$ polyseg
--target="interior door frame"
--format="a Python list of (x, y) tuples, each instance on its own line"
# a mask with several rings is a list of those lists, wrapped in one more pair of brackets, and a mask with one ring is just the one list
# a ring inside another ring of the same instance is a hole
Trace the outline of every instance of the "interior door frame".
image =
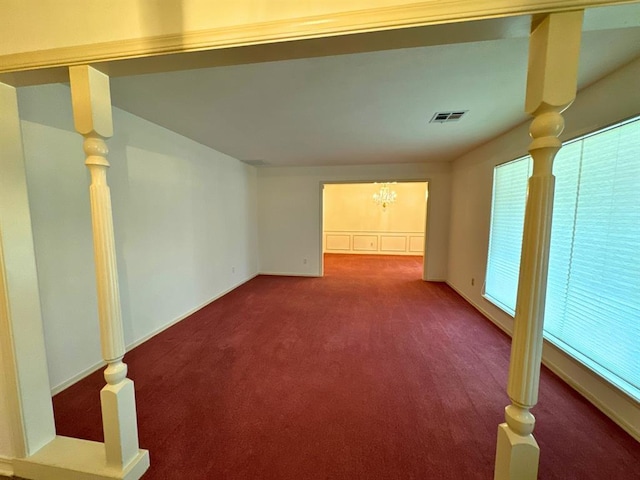
[[(319, 203), (320, 207), (319, 218), (319, 255), (320, 277), (324, 277), (324, 187), (328, 184), (368, 184), (390, 182), (389, 178), (382, 179), (381, 178), (364, 180), (359, 179), (341, 180), (332, 180), (320, 181), (319, 190)], [(427, 275), (429, 254), (428, 250), (430, 230), (430, 210), (429, 191), (431, 180), (428, 178), (412, 178), (410, 179), (394, 179), (393, 182), (400, 183), (426, 183), (426, 196), (425, 200), (426, 204), (424, 241), (423, 244), (423, 251), (422, 280), (428, 281)]]

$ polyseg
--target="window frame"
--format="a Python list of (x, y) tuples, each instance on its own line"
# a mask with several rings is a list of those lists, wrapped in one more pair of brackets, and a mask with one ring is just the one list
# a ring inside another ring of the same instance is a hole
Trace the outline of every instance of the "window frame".
[[(640, 404), (640, 389), (625, 380), (618, 381), (618, 376), (556, 336), (547, 332), (543, 326), (543, 341), (548, 342), (562, 352), (597, 375), (603, 381), (613, 386), (636, 404)], [(513, 309), (496, 299), (486, 291), (487, 280), (489, 269), (495, 203), (496, 183), (496, 170), (500, 167), (516, 162), (528, 160), (533, 163), (530, 153), (494, 165), (493, 172), (489, 233), (484, 280), (481, 295), (484, 299), (514, 319), (517, 306), (517, 286), (516, 289), (516, 297)], [(640, 114), (636, 114), (630, 117), (584, 134), (580, 134), (562, 143), (562, 148), (569, 145), (623, 126), (635, 122), (640, 122)], [(526, 197), (529, 193), (525, 193), (525, 206), (526, 204)], [(528, 183), (531, 174), (526, 178)]]

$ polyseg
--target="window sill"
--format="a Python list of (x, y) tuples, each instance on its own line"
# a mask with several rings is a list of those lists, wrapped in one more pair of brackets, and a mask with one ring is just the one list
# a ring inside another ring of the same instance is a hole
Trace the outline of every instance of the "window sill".
[[(637, 406), (640, 406), (640, 390), (629, 384), (623, 380), (618, 380), (607, 375), (608, 371), (579, 352), (552, 336), (544, 332), (543, 337), (544, 342), (549, 344), (592, 373), (602, 382), (624, 395), (629, 401)], [(482, 297), (496, 307), (513, 319), (515, 318), (515, 311), (486, 294), (482, 294)]]

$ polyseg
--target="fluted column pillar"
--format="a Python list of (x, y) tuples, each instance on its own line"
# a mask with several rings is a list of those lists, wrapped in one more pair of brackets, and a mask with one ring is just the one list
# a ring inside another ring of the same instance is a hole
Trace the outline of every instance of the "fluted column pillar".
[(543, 328), (555, 179), (552, 173), (553, 161), (562, 144), (558, 138), (564, 127), (562, 113), (575, 99), (583, 11), (543, 15), (533, 19), (530, 42), (526, 105), (525, 110), (535, 117), (530, 128), (531, 141), (529, 151), (533, 159), (533, 173), (529, 180), (525, 215), (521, 261), (507, 391), (512, 403), (505, 409), (505, 422), (499, 426), (494, 480), (536, 480), (538, 471), (539, 447), (533, 436), (535, 419), (530, 410), (537, 403), (543, 340)]
[(127, 367), (123, 360), (125, 352), (118, 283), (110, 191), (107, 183), (108, 151), (105, 140), (113, 135), (109, 77), (90, 66), (75, 66), (69, 68), (75, 127), (77, 131), (83, 135), (87, 166), (91, 175), (90, 195), (94, 250), (102, 355), (107, 364), (104, 376), (107, 384), (101, 391), (101, 401), (106, 458), (107, 466), (119, 469), (126, 467), (139, 453), (136, 412), (133, 382), (127, 378)]

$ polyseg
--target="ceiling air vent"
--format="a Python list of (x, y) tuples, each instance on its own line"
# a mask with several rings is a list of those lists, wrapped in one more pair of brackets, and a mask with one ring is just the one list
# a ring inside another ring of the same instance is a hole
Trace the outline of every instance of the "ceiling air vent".
[(267, 166), (268, 164), (269, 163), (263, 160), (243, 160), (243, 163), (247, 164), (251, 166), (257, 167), (262, 166)]
[(443, 123), (454, 122), (459, 120), (467, 113), (466, 109), (465, 111), (461, 111), (441, 112), (435, 113), (429, 123)]

